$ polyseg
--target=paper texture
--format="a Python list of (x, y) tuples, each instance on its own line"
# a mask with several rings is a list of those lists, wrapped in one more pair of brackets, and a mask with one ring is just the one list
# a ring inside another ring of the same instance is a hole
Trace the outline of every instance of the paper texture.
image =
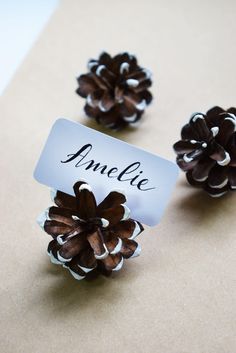
[(43, 34), (26, 59), (11, 84), (0, 99), (0, 145), (1, 149), (0, 166), (1, 173), (0, 214), (1, 222), (0, 353), (131, 353), (234, 353), (236, 349), (235, 321), (236, 295), (236, 233), (236, 193), (220, 199), (212, 199), (188, 186), (182, 173), (163, 218), (158, 226), (141, 234), (139, 238), (143, 250), (140, 257), (126, 262), (123, 269), (111, 279), (99, 278), (93, 283), (75, 281), (65, 270), (50, 263), (45, 250), (50, 237), (43, 233), (35, 221), (37, 215), (51, 204), (49, 190), (36, 182), (31, 176), (49, 130), (57, 117), (62, 116), (105, 131), (81, 115), (84, 101), (75, 94), (77, 73), (85, 72), (87, 59), (105, 49), (114, 54), (123, 49), (137, 54), (141, 65), (153, 70), (155, 83), (152, 90), (155, 100), (147, 110), (139, 129), (110, 134), (168, 159), (174, 160), (172, 145), (179, 137), (180, 129), (194, 111), (205, 111), (216, 104), (226, 108), (236, 104), (235, 56), (236, 1), (170, 1), (163, 0), (89, 1), (67, 0), (62, 2)]

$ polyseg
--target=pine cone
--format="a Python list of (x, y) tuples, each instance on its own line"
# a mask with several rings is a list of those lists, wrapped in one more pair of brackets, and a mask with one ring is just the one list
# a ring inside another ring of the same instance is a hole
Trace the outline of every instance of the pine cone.
[(129, 124), (136, 123), (141, 117), (146, 107), (152, 101), (152, 96), (148, 89), (151, 85), (151, 73), (146, 69), (139, 66), (135, 57), (127, 53), (119, 54), (112, 58), (108, 53), (104, 52), (100, 56), (98, 60), (93, 59), (88, 62), (89, 73), (78, 76), (79, 87), (76, 91), (81, 97), (86, 98), (86, 104), (84, 109), (87, 115), (103, 125), (112, 129), (118, 129), (123, 128)]
[(187, 172), (186, 175), (188, 182), (192, 185), (201, 187), (214, 197), (220, 197), (228, 191), (236, 189), (236, 108), (231, 108), (226, 111), (219, 107), (214, 107), (205, 114), (197, 113), (192, 116), (189, 123), (184, 126), (181, 133), (182, 139), (174, 144), (174, 149), (177, 154), (177, 163), (181, 169)]
[(56, 205), (51, 207), (39, 217), (38, 222), (40, 225), (53, 239), (48, 246), (48, 253), (52, 263), (59, 264), (68, 269), (75, 278), (79, 280), (85, 278), (89, 272), (95, 270), (107, 275), (114, 271), (120, 270), (123, 264), (123, 260), (140, 255), (141, 248), (134, 239), (143, 231), (143, 227), (139, 222), (129, 218), (130, 211), (124, 204), (127, 198), (120, 192), (116, 191), (110, 192), (108, 196), (98, 205), (89, 185), (85, 182), (79, 181), (74, 186), (75, 197), (59, 191), (51, 195)]

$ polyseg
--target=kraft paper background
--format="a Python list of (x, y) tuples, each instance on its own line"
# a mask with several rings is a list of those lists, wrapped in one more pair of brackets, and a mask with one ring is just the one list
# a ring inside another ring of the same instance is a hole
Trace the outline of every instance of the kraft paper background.
[(212, 199), (203, 193), (188, 186), (182, 173), (164, 216), (157, 227), (144, 231), (139, 240), (143, 249), (141, 257), (126, 262), (124, 269), (110, 280), (102, 277), (93, 282), (77, 282), (63, 269), (50, 263), (45, 251), (50, 237), (43, 233), (35, 221), (38, 214), (51, 204), (48, 188), (35, 182), (32, 176), (34, 168), (53, 122), (59, 117), (66, 117), (104, 131), (84, 117), (82, 109), (84, 101), (75, 94), (77, 73), (86, 72), (86, 61), (104, 49), (114, 54), (126, 50), (136, 54), (141, 65), (151, 69), (154, 74), (153, 94), (155, 98), (138, 130), (112, 133), (116, 137), (174, 161), (172, 145), (179, 137), (180, 128), (194, 111), (204, 111), (216, 104), (226, 108), (236, 104), (236, 48), (235, 44), (236, 24), (235, 18), (236, 2), (232, 0), (198, 1), (144, 0), (102, 0), (98, 1), (64, 0), (61, 4), (0, 100), (0, 171), (1, 175), (0, 208), (1, 239), (0, 324), (0, 352), (5, 353), (177, 353), (236, 353), (236, 275), (236, 195), (232, 194), (220, 199)]

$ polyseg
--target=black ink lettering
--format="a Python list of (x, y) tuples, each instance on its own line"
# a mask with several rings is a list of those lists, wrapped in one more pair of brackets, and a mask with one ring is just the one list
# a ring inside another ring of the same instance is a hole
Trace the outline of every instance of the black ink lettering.
[(87, 163), (91, 163), (85, 168), (87, 170), (91, 168), (94, 170), (92, 171), (96, 171), (101, 170), (101, 174), (105, 174), (106, 168), (107, 170), (107, 165), (100, 165), (100, 163), (95, 163), (95, 161), (93, 160), (86, 162), (83, 164), (78, 166), (81, 166)]
[(116, 178), (117, 176), (118, 175), (113, 176), (115, 175), (111, 176), (110, 174), (113, 174), (117, 172), (118, 170), (118, 168), (114, 167), (110, 169), (107, 173), (108, 177), (111, 178)]
[(137, 188), (142, 191), (146, 191), (155, 189), (155, 187), (152, 187), (144, 189), (144, 187), (142, 190), (141, 186), (144, 185), (145, 185), (150, 181), (147, 179), (142, 179), (142, 181), (141, 179), (137, 185)]
[[(75, 168), (81, 167), (86, 165), (85, 170), (91, 170), (94, 172), (99, 171), (102, 175), (106, 174), (110, 178), (115, 178), (122, 182), (129, 182), (131, 186), (135, 186), (141, 191), (147, 191), (155, 189), (157, 187), (150, 187), (144, 188), (143, 186), (149, 184), (149, 179), (143, 179), (138, 181), (138, 180), (143, 172), (142, 170), (138, 171), (138, 170), (141, 166), (141, 162), (135, 162), (131, 164), (119, 173), (118, 167), (113, 167), (108, 170), (108, 165), (102, 165), (96, 162), (92, 159), (87, 162), (85, 159), (91, 151), (93, 147), (92, 144), (86, 144), (77, 151), (76, 153), (68, 154), (66, 160), (61, 160), (61, 163), (68, 163), (78, 158), (80, 159), (76, 161)], [(133, 172), (137, 171), (136, 173)]]
[[(82, 160), (81, 158), (82, 161), (92, 149), (92, 145), (91, 144), (87, 144), (83, 146), (77, 153), (73, 154), (68, 154), (67, 157), (71, 157), (64, 161), (61, 161), (61, 163), (66, 163), (70, 162), (79, 156), (82, 156)], [(82, 153), (87, 150), (86, 154), (84, 156)]]
[(143, 173), (143, 171), (140, 171), (139, 174), (134, 177), (130, 183), (131, 185), (136, 186), (138, 185), (133, 183), (135, 182), (134, 181), (139, 178), (141, 173)]
[[(122, 179), (123, 175), (130, 174), (139, 168), (141, 164), (140, 162), (135, 162), (133, 163), (127, 167), (119, 174), (117, 179), (120, 181), (129, 181), (133, 179), (134, 178)], [(131, 169), (134, 165), (135, 168)]]

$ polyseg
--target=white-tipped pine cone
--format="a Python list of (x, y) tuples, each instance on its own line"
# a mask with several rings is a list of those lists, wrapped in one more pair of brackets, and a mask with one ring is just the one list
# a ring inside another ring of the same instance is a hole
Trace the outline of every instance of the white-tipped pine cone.
[(177, 155), (177, 163), (181, 169), (185, 171), (188, 182), (192, 185), (201, 187), (214, 197), (218, 197), (231, 190), (236, 190), (236, 108), (231, 108), (226, 111), (219, 107), (214, 107), (205, 114), (201, 113), (195, 113), (191, 118), (188, 124), (183, 127), (181, 134), (182, 139), (174, 144), (174, 149)]
[(126, 127), (127, 125), (136, 123), (141, 117), (146, 107), (152, 101), (152, 96), (148, 89), (152, 84), (150, 71), (139, 66), (135, 57), (127, 53), (123, 53), (112, 57), (105, 52), (100, 55), (98, 60), (93, 59), (89, 61), (88, 66), (89, 72), (78, 77), (79, 88), (76, 91), (80, 96), (86, 99), (85, 111), (87, 115), (103, 125), (112, 129), (120, 129)]
[(110, 192), (106, 198), (98, 205), (90, 186), (85, 181), (80, 181), (74, 184), (75, 197), (57, 190), (53, 195), (53, 200), (56, 205), (51, 207), (39, 217), (38, 221), (41, 226), (53, 239), (48, 246), (48, 253), (53, 263), (61, 265), (69, 270), (74, 277), (79, 280), (85, 278), (88, 273), (92, 271), (97, 271), (106, 275), (121, 269), (124, 260), (133, 257), (138, 256), (141, 250), (139, 244), (134, 240), (143, 230), (143, 226), (137, 221), (130, 218), (130, 210), (123, 204), (127, 201), (123, 193), (116, 191)]

